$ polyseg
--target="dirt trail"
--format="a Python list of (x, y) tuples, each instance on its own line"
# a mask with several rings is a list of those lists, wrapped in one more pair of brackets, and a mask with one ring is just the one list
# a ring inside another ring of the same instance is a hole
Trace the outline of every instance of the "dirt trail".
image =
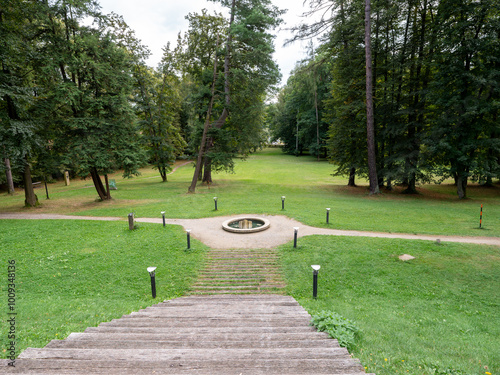
[[(500, 246), (500, 238), (494, 237), (477, 237), (434, 235), (419, 235), (399, 233), (388, 233), (318, 228), (305, 225), (293, 219), (283, 216), (257, 215), (270, 220), (271, 224), (270, 228), (262, 232), (243, 234), (226, 232), (222, 228), (222, 222), (236, 215), (195, 219), (166, 219), (167, 224), (180, 225), (186, 229), (192, 229), (191, 236), (215, 249), (239, 249), (273, 248), (293, 240), (293, 227), (299, 227), (298, 238), (310, 235), (328, 235), (362, 237), (391, 238), (435, 241), (439, 239), (443, 242), (454, 242)], [(78, 216), (55, 214), (8, 213), (0, 213), (0, 219), (55, 219), (98, 220), (111, 221), (128, 219), (117, 217), (104, 217)], [(135, 221), (162, 224), (162, 218), (139, 218)], [(248, 214), (237, 215), (238, 216), (256, 216)]]

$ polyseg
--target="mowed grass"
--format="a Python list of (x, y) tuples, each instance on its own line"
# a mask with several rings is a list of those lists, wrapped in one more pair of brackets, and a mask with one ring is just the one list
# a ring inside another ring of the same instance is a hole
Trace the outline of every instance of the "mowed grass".
[[(369, 371), (381, 375), (404, 374), (430, 375), (435, 374), (500, 374), (500, 250), (495, 247), (448, 243), (437, 244), (429, 241), (418, 241), (321, 236), (312, 236), (300, 239), (298, 249), (293, 249), (291, 244), (280, 247), (283, 263), (283, 270), (288, 283), (287, 292), (294, 297), (312, 314), (325, 310), (332, 310), (356, 322), (360, 331), (353, 353)], [(318, 299), (312, 299), (312, 264), (322, 265), (318, 277)], [(404, 253), (413, 255), (416, 259), (404, 262), (397, 258)]]
[[(82, 215), (113, 216), (126, 217), (129, 212), (134, 212), (137, 217), (160, 217), (160, 212), (165, 211), (168, 218), (196, 218), (246, 213), (257, 214), (287, 215), (309, 225), (339, 229), (425, 234), (481, 236), (500, 236), (500, 186), (487, 188), (472, 184), (468, 190), (469, 199), (461, 201), (456, 198), (455, 188), (451, 185), (423, 185), (419, 187), (420, 194), (413, 196), (400, 194), (401, 188), (374, 197), (368, 194), (366, 181), (358, 180), (359, 187), (352, 188), (346, 187), (346, 178), (332, 177), (334, 167), (326, 161), (317, 162), (315, 158), (284, 155), (279, 149), (265, 149), (244, 160), (236, 160), (235, 174), (214, 174), (214, 184), (210, 186), (198, 186), (196, 194), (187, 194), (193, 171), (192, 164), (181, 165), (163, 184), (156, 170), (144, 168), (140, 177), (123, 180), (119, 173), (109, 177), (116, 179), (118, 190), (112, 192), (113, 200), (108, 202), (96, 202), (96, 193), (91, 180), (73, 180), (68, 188), (61, 182), (49, 185), (51, 200), (46, 200), (43, 188), (37, 191), (42, 207), (29, 210), (22, 208), (24, 197), (21, 192), (13, 197), (0, 194), (0, 211), (21, 212), (56, 212)], [(483, 228), (479, 229), (480, 204), (483, 204)], [(330, 225), (325, 223), (326, 207), (331, 208)], [(218, 211), (214, 210), (213, 196), (218, 196)], [(286, 196), (285, 210), (281, 210), (281, 196)]]
[[(72, 332), (82, 332), (88, 327), (117, 318), (150, 305), (183, 295), (188, 289), (202, 264), (206, 247), (193, 239), (190, 251), (186, 251), (186, 237), (182, 227), (141, 224), (137, 230), (129, 231), (127, 222), (107, 222), (72, 220), (1, 220), (0, 225), (0, 262), (3, 270), (1, 282), (3, 321), (7, 320), (7, 267), (9, 259), (15, 261), (16, 354), (28, 347), (44, 347), (51, 339), (63, 339)], [(0, 333), (0, 358), (7, 358), (8, 338), (7, 325), (2, 323)], [(156, 266), (157, 298), (152, 300), (150, 278), (146, 268), (150, 266)]]

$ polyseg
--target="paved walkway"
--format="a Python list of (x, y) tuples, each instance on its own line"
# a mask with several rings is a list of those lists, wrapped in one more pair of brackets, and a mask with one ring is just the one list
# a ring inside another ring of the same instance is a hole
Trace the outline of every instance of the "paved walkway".
[[(293, 240), (293, 227), (299, 227), (298, 237), (313, 235), (326, 235), (406, 239), (435, 241), (439, 239), (443, 242), (454, 242), (500, 246), (500, 238), (494, 237), (478, 237), (431, 235), (418, 235), (398, 233), (389, 233), (331, 229), (311, 227), (284, 216), (257, 215), (270, 220), (271, 224), (270, 228), (262, 232), (252, 233), (245, 235), (227, 232), (222, 229), (222, 222), (234, 216), (227, 216), (198, 219), (166, 219), (166, 223), (182, 226), (186, 229), (191, 229), (192, 236), (214, 249), (262, 249), (275, 247)], [(66, 219), (89, 220), (127, 220), (127, 218), (78, 216), (53, 214), (0, 213), (0, 219)], [(162, 223), (162, 218), (137, 218), (136, 222)], [(248, 214), (241, 214), (236, 216), (245, 216)]]
[(185, 297), (167, 301), (86, 330), (82, 333), (72, 333), (66, 340), (53, 340), (43, 349), (28, 348), (18, 357), (15, 368), (0, 368), (0, 373), (15, 374), (86, 374), (120, 374), (206, 374), (223, 375), (324, 374), (365, 375), (364, 369), (358, 360), (351, 358), (346, 349), (339, 347), (337, 340), (330, 339), (326, 333), (318, 332), (309, 325), (310, 316), (292, 297), (273, 295), (219, 295)]

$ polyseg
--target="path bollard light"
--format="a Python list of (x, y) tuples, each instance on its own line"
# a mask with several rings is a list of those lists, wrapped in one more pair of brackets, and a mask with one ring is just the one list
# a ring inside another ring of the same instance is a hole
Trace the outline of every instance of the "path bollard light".
[(147, 270), (149, 273), (151, 279), (152, 297), (153, 299), (156, 298), (156, 290), (155, 275), (155, 271), (157, 267), (148, 267)]
[(329, 220), (330, 208), (326, 208), (326, 223), (329, 224)]
[(190, 249), (190, 237), (191, 229), (187, 229), (186, 231), (187, 235), (187, 249)]
[(134, 230), (134, 213), (129, 213), (128, 216), (129, 230)]
[(286, 209), (285, 208), (285, 198), (287, 197), (283, 196), (281, 197), (282, 203), (282, 210)]
[(479, 228), (482, 229), (482, 224), (483, 208), (483, 204), (481, 204), (480, 213), (480, 215)]
[(294, 248), (297, 248), (297, 239), (299, 227), (293, 227), (294, 231)]
[(318, 274), (320, 269), (320, 265), (314, 265), (310, 266), (313, 268), (313, 298), (317, 299), (317, 286)]
[(212, 198), (214, 199), (215, 209), (216, 212), (218, 210), (217, 206), (217, 202), (218, 198), (216, 197)]
[(165, 225), (165, 211), (161, 211), (163, 223), (163, 227), (165, 227), (166, 223)]

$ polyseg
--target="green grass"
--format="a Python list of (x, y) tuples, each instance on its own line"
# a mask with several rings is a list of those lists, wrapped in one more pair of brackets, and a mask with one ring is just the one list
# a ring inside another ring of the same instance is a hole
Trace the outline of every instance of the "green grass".
[[(7, 315), (7, 260), (16, 260), (15, 282), (16, 286), (17, 354), (28, 347), (44, 347), (51, 339), (63, 339), (72, 332), (80, 332), (91, 326), (113, 319), (161, 301), (183, 295), (188, 289), (202, 263), (206, 247), (193, 239), (190, 251), (186, 251), (186, 237), (181, 227), (139, 223), (139, 230), (129, 231), (127, 222), (99, 222), (75, 220), (25, 220), (3, 220), (0, 224), (0, 263), (3, 269), (1, 284), (3, 311), (2, 321)], [(156, 266), (157, 298), (152, 300), (148, 266)], [(0, 333), (1, 358), (6, 358), (7, 338), (7, 326), (2, 323)]]
[[(96, 194), (91, 181), (72, 180), (71, 186), (67, 187), (60, 183), (50, 185), (51, 199), (46, 201), (42, 188), (37, 190), (42, 206), (29, 212), (57, 212), (81, 215), (114, 216), (126, 217), (129, 212), (135, 212), (137, 217), (160, 217), (160, 211), (166, 210), (166, 216), (172, 218), (196, 218), (246, 213), (261, 214), (286, 215), (312, 226), (325, 227), (325, 208), (332, 208), (329, 228), (407, 233), (480, 236), (500, 236), (500, 187), (486, 188), (471, 184), (468, 190), (470, 199), (459, 201), (451, 185), (424, 185), (419, 188), (421, 194), (414, 196), (402, 195), (399, 188), (396, 192), (385, 192), (378, 196), (368, 196), (365, 181), (359, 181), (361, 187), (347, 188), (345, 179), (331, 176), (333, 166), (324, 161), (318, 162), (312, 157), (296, 157), (282, 154), (279, 149), (267, 149), (249, 157), (246, 161), (236, 161), (235, 174), (215, 174), (213, 186), (198, 186), (196, 194), (187, 194), (193, 171), (192, 165), (184, 165), (168, 177), (169, 182), (163, 184), (156, 170), (143, 169), (140, 178), (122, 179), (119, 174), (111, 177), (117, 180), (118, 190), (112, 192), (114, 200), (107, 202), (95, 202)], [(20, 192), (14, 197), (0, 195), (0, 211), (29, 211), (22, 208), (24, 197)], [(480, 204), (484, 204), (483, 229), (479, 229)], [(281, 210), (281, 195), (286, 195), (286, 210)], [(218, 196), (218, 211), (214, 211), (213, 196)]]
[[(320, 236), (301, 238), (298, 249), (293, 249), (290, 244), (280, 247), (283, 261), (283, 269), (288, 283), (287, 292), (294, 297), (312, 314), (325, 310), (332, 310), (353, 321), (361, 331), (353, 352), (367, 368), (367, 372), (373, 372), (379, 375), (402, 374), (406, 373), (423, 375), (436, 374), (499, 374), (500, 368), (500, 291), (497, 284), (500, 279), (500, 253), (497, 247), (480, 246), (448, 243), (439, 245), (426, 241), (417, 241)], [(318, 282), (318, 299), (312, 299), (312, 263), (321, 265)], [(414, 255), (416, 259), (404, 262), (397, 258), (404, 253)]]

